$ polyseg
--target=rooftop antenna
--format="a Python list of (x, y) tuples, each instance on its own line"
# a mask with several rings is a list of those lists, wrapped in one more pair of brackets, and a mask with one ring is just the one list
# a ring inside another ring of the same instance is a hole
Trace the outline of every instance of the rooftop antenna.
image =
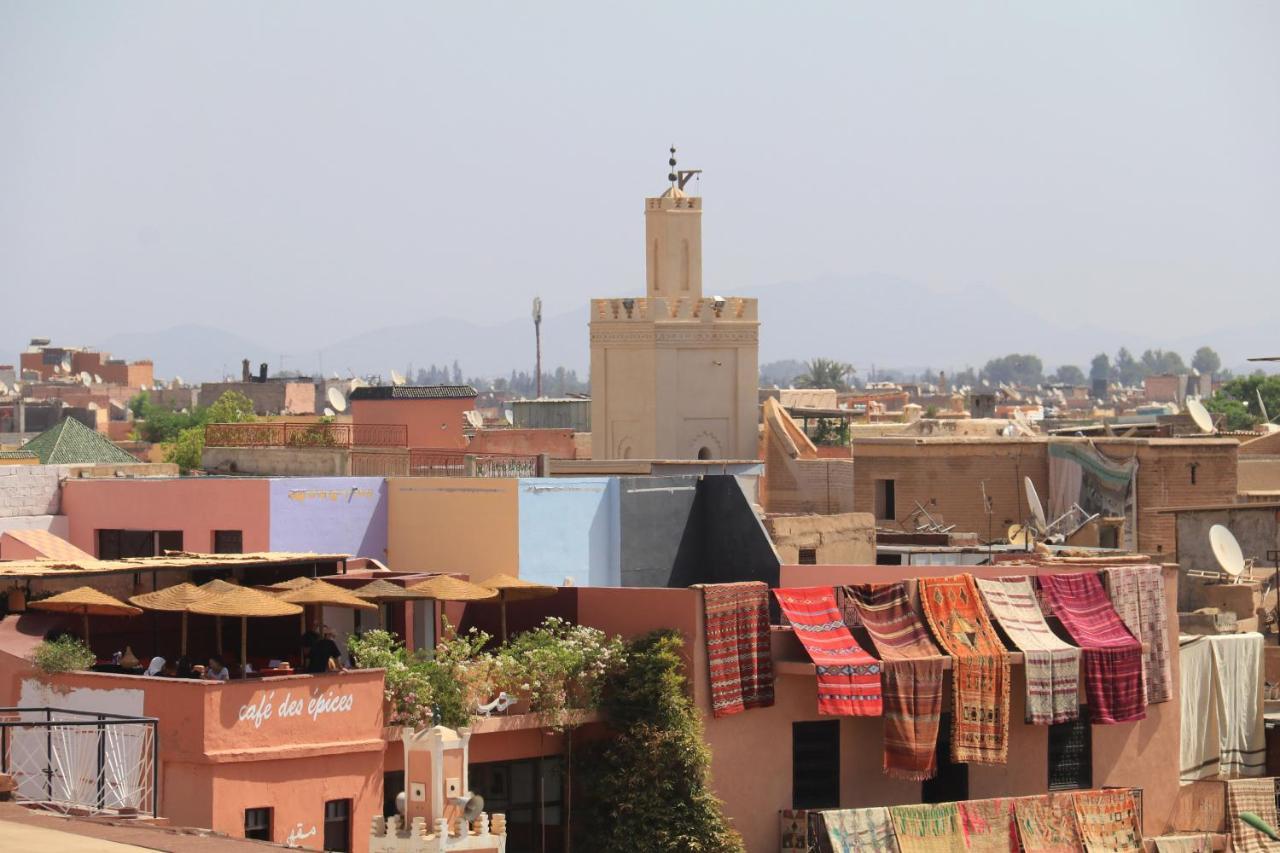
[(670, 149), (670, 154), (669, 165), (671, 170), (668, 175), (668, 179), (672, 185), (672, 190), (678, 190), (682, 191), (690, 179), (701, 174), (702, 169), (688, 170), (677, 170), (676, 147), (673, 145)]
[(1186, 407), (1189, 414), (1195, 424), (1201, 433), (1210, 435), (1216, 432), (1211, 415), (1200, 400), (1195, 398), (1188, 398), (1186, 401)]
[(1270, 419), (1261, 394), (1260, 387), (1255, 389), (1260, 412), (1264, 422), (1270, 423)]
[(326, 395), (331, 408), (338, 413), (345, 412), (347, 407), (347, 401), (345, 396), (337, 387), (330, 387)]
[(535, 395), (539, 400), (542, 396), (541, 346), (540, 326), (542, 319), (542, 302), (540, 296), (535, 296), (532, 305), (532, 317), (535, 328)]

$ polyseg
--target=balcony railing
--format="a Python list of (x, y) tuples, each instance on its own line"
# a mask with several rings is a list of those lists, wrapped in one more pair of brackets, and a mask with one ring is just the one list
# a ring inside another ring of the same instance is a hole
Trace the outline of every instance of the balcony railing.
[(342, 424), (336, 423), (255, 422), (251, 423), (218, 423), (205, 425), (205, 447), (302, 447), (331, 448), (371, 447), (407, 447), (408, 439), (407, 426), (402, 424)]
[(462, 451), (453, 451), (424, 448), (414, 448), (409, 451), (409, 476), (464, 477), (511, 478), (538, 476), (538, 457), (530, 455), (486, 454), (468, 454)]

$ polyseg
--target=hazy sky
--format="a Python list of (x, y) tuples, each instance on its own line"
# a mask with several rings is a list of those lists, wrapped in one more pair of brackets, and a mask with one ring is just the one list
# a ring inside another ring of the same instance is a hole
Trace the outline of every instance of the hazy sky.
[(1120, 335), (1137, 324), (1161, 324), (1173, 335), (1195, 334), (1206, 323), (1207, 303), (1226, 296), (1248, 299), (1250, 321), (1280, 320), (1276, 288), (1280, 267), (1280, 3), (597, 3), (61, 2), (3, 0), (0, 23), (0, 343), (41, 333), (91, 344), (114, 332), (197, 321), (289, 347), (316, 335), (338, 336), (433, 315), (500, 320), (524, 316), (535, 292), (553, 314), (581, 307), (589, 297), (643, 292), (642, 197), (663, 190), (667, 145), (680, 145), (682, 165), (703, 168), (707, 291), (725, 292), (820, 277), (886, 273), (952, 293), (980, 283), (1048, 316), (1076, 313)]

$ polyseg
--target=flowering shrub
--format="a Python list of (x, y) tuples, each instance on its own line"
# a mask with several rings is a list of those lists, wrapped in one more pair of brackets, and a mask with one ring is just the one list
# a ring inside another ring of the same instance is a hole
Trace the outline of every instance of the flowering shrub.
[(598, 629), (573, 624), (551, 616), (537, 628), (517, 635), (496, 652), (497, 663), (496, 670), (508, 692), (528, 697), (531, 711), (546, 714), (559, 724), (569, 709), (591, 709), (598, 706), (601, 686), (606, 675), (624, 662), (624, 648), (620, 638), (610, 638)]
[(64, 635), (55, 639), (43, 641), (32, 652), (31, 661), (37, 668), (46, 673), (55, 673), (88, 670), (96, 663), (96, 656), (83, 641), (71, 635)]
[(420, 729), (434, 725), (434, 692), (430, 675), (415, 656), (409, 654), (393, 633), (382, 630), (371, 630), (348, 638), (348, 648), (353, 658), (364, 668), (381, 668), (385, 669), (384, 694), (390, 706), (388, 725), (403, 726)]

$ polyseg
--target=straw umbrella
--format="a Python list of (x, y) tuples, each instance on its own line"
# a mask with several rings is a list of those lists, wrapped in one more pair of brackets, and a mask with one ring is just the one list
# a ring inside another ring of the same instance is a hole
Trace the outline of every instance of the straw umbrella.
[[(353, 594), (367, 601), (371, 601), (380, 606), (385, 604), (415, 600), (425, 600), (427, 596), (412, 591), (404, 587), (383, 579), (375, 579), (369, 583), (354, 590)], [(357, 620), (360, 612), (357, 612)]]
[[(215, 594), (220, 594), (242, 588), (238, 585), (219, 579), (214, 579), (199, 586), (199, 589)], [(218, 654), (222, 654), (223, 646), (222, 623), (220, 615), (215, 621), (215, 643)]]
[(529, 581), (513, 576), (499, 573), (482, 581), (481, 585), (496, 592), (501, 608), (501, 639), (504, 643), (507, 638), (507, 601), (522, 601), (549, 597), (556, 594), (558, 588)]
[(306, 583), (276, 594), (277, 599), (303, 606), (302, 623), (303, 634), (306, 632), (306, 606), (326, 606), (350, 608), (358, 613), (363, 610), (377, 610), (377, 605), (355, 595), (349, 590), (319, 579), (309, 579)]
[(276, 597), (262, 591), (247, 587), (235, 587), (231, 590), (191, 605), (190, 612), (207, 615), (239, 617), (241, 621), (241, 674), (244, 675), (247, 662), (247, 623), (249, 617), (275, 617), (296, 615), (303, 611), (298, 605), (283, 601)]
[(188, 647), (188, 617), (191, 605), (217, 594), (209, 589), (200, 587), (185, 582), (149, 593), (133, 596), (129, 600), (133, 604), (148, 610), (181, 613), (181, 654), (186, 656)]
[(54, 612), (79, 613), (83, 619), (84, 642), (87, 646), (90, 640), (89, 615), (108, 615), (117, 616), (141, 614), (141, 609), (116, 599), (89, 586), (83, 586), (29, 604), (29, 608)]
[(474, 601), (487, 601), (496, 599), (497, 593), (493, 590), (447, 575), (435, 575), (426, 580), (410, 586), (408, 590), (433, 601), (433, 632), (439, 624), (439, 609), (438, 602), (443, 601), (465, 602)]
[(266, 589), (274, 591), (284, 591), (300, 589), (309, 585), (317, 579), (310, 577), (300, 576), (278, 583), (266, 585)]

